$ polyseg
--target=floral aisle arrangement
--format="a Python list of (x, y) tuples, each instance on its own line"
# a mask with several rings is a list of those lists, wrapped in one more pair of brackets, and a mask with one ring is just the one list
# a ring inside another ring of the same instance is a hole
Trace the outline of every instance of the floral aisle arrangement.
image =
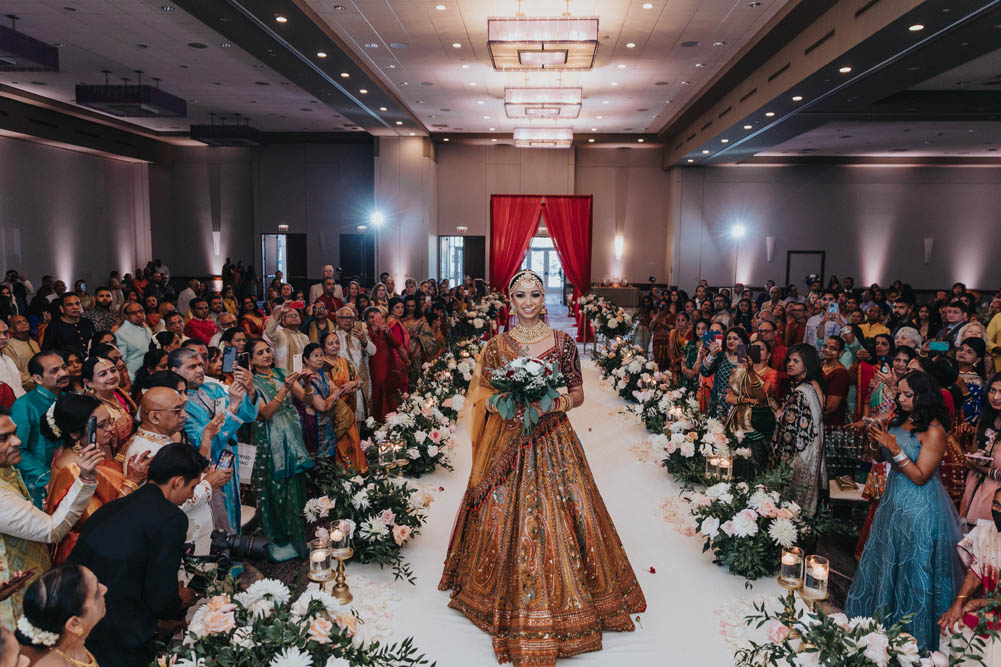
[[(566, 385), (565, 379), (556, 363), (548, 364), (539, 359), (526, 356), (520, 356), (490, 373), (490, 385), (499, 392), (488, 398), (488, 403), (496, 408), (501, 417), (507, 420), (512, 419), (519, 409), (526, 411), (522, 432), (527, 434), (537, 425), (542, 414), (548, 412), (553, 400), (560, 396), (558, 389)], [(534, 406), (535, 402), (541, 408), (541, 412)]]
[(705, 537), (703, 551), (712, 551), (715, 562), (733, 574), (753, 580), (778, 572), (782, 547), (793, 547), (809, 529), (802, 519), (800, 507), (794, 502), (782, 500), (779, 493), (759, 485), (753, 487), (745, 482), (722, 482), (707, 488), (703, 496), (693, 500), (691, 512), (699, 527), (699, 534)]
[(669, 379), (669, 374), (660, 373), (655, 362), (649, 359), (639, 352), (622, 359), (624, 363), (614, 370), (611, 375), (616, 390), (620, 397), (628, 403), (643, 403), (651, 397), (662, 385), (666, 385)]
[(607, 339), (631, 334), (633, 322), (632, 316), (620, 307), (603, 297), (594, 297), (585, 303), (584, 307), (586, 316), (593, 323), (594, 331)]
[(770, 609), (775, 604), (754, 603), (754, 612), (745, 618), (745, 624), (765, 633), (765, 641), (748, 640), (735, 653), (735, 666), (740, 667), (886, 667), (890, 665), (905, 667), (946, 667), (954, 665), (981, 664), (986, 637), (997, 638), (998, 630), (990, 630), (986, 618), (981, 618), (971, 637), (955, 634), (948, 640), (946, 651), (921, 652), (913, 636), (902, 630), (906, 619), (888, 626), (871, 617), (848, 618), (843, 612), (825, 616), (822, 612), (810, 613), (796, 606), (795, 594), (791, 592), (781, 600), (782, 609), (778, 611)]
[(479, 306), (473, 306), (451, 317), (451, 330), (454, 336), (459, 339), (480, 338), (497, 326), (495, 320), (490, 318), (486, 312), (482, 312)]
[(476, 366), (476, 361), (484, 344), (476, 339), (468, 339), (454, 344), (433, 361), (425, 363), (413, 393), (430, 397), (438, 402), (440, 411), (454, 421), (463, 407), (464, 398)]
[(608, 340), (595, 354), (594, 360), (600, 371), (602, 379), (608, 379), (615, 370), (620, 367), (635, 355), (643, 353), (642, 348), (626, 341), (623, 337), (619, 336)]
[[(391, 567), (396, 578), (415, 582), (412, 572), (402, 557), (402, 550), (409, 540), (420, 532), (427, 519), (425, 511), (434, 498), (431, 488), (413, 483), (402, 477), (391, 477), (376, 465), (371, 466), (369, 474), (365, 477), (347, 472), (329, 460), (320, 460), (311, 477), (322, 491), (322, 495), (308, 500), (303, 510), (307, 523), (313, 525), (319, 537), (329, 536), (332, 528), (339, 528), (350, 535), (354, 556), (360, 563), (373, 563)], [(334, 521), (347, 522), (334, 526), (330, 524)]]
[[(391, 444), (395, 447), (402, 447), (402, 453), (410, 462), (404, 469), (406, 476), (419, 477), (442, 467), (450, 471), (454, 469), (451, 463), (450, 456), (455, 446), (453, 435), (456, 429), (454, 421), (442, 413), (436, 396), (413, 393), (403, 399), (398, 405), (396, 411), (386, 415), (386, 420), (374, 430), (371, 437), (377, 445)], [(371, 467), (378, 465), (378, 446), (363, 443)]]
[(662, 383), (656, 390), (652, 391), (636, 409), (648, 432), (655, 434), (664, 434), (670, 424), (687, 419), (690, 412), (697, 409), (698, 405), (694, 396), (682, 388), (672, 388)]

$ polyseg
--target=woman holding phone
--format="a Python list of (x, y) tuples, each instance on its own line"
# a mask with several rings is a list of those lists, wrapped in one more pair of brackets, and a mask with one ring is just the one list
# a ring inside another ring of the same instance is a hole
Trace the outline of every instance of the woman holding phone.
[(133, 456), (129, 462), (129, 474), (123, 474), (122, 464), (116, 460), (112, 452), (112, 420), (106, 405), (94, 397), (69, 394), (60, 397), (51, 407), (40, 424), (41, 433), (46, 438), (59, 444), (53, 462), (50, 475), (50, 492), (46, 499), (45, 511), (54, 514), (64, 496), (68, 493), (82, 472), (81, 454), (89, 444), (94, 444), (104, 457), (96, 467), (97, 489), (86, 509), (72, 530), (60, 543), (53, 553), (53, 563), (61, 563), (66, 559), (76, 543), (81, 525), (102, 505), (132, 493), (145, 481), (150, 459), (149, 452)]
[(772, 404), (776, 397), (778, 378), (778, 372), (769, 366), (770, 350), (766, 341), (760, 340), (754, 342), (748, 347), (746, 359), (731, 374), (725, 398), (727, 404), (733, 407), (727, 426), (733, 431), (740, 430), (745, 433), (742, 445), (750, 448), (756, 469), (763, 470), (767, 468), (769, 456), (768, 444), (775, 429), (775, 419)]
[(969, 470), (967, 474), (965, 489), (960, 505), (960, 516), (970, 525), (974, 525), (979, 520), (992, 520), (991, 505), (993, 496), (1001, 487), (1001, 374), (995, 374), (987, 385), (983, 408), (975, 428), (975, 450), (965, 457)]
[(926, 372), (910, 372), (897, 384), (899, 409), (888, 429), (874, 423), (869, 426), (869, 437), (881, 447), (884, 458), (892, 467), (887, 479), (886, 489), (874, 518), (872, 529), (845, 603), (845, 612), (850, 617), (879, 615), (882, 622), (889, 625), (908, 617), (903, 629), (914, 636), (921, 650), (936, 650), (939, 643), (938, 619), (951, 607), (963, 575), (955, 547), (962, 537), (955, 507), (940, 479), (938, 469), (946, 449), (946, 432), (942, 424), (948, 417), (937, 383)]
[(730, 375), (746, 358), (746, 350), (750, 341), (744, 329), (737, 327), (732, 327), (720, 338), (714, 337), (700, 368), (700, 372), (703, 377), (712, 377), (713, 379), (709, 402), (709, 415), (722, 420), (726, 418), (731, 410), (725, 399), (729, 387)]
[(806, 516), (813, 516), (816, 511), (821, 488), (826, 485), (823, 462), (823, 424), (824, 388), (820, 357), (816, 349), (811, 344), (801, 343), (789, 348), (786, 358), (786, 371), (793, 384), (793, 389), (789, 394), (777, 416), (777, 423), (773, 438), (773, 456), (776, 463), (787, 461), (792, 465), (792, 483), (794, 498)]

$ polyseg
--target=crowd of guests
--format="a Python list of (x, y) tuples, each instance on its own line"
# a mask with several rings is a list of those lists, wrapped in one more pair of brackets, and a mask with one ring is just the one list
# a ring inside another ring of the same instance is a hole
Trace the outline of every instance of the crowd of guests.
[(695, 393), (703, 410), (741, 433), (758, 469), (790, 464), (795, 498), (807, 516), (814, 515), (829, 493), (824, 434), (862, 432), (871, 446), (860, 468), (869, 470), (863, 496), (871, 501), (856, 555), (861, 558), (845, 606), (849, 616), (878, 616), (892, 623), (908, 616), (907, 629), (924, 649), (938, 646), (939, 633), (965, 620), (969, 630), (976, 625), (975, 613), (995, 591), (1001, 551), (1001, 446), (1001, 294), (977, 295), (960, 282), (921, 301), (907, 284), (856, 288), (853, 279), (832, 277), (826, 286), (811, 275), (802, 294), (795, 283), (782, 288), (769, 281), (762, 292), (736, 285), (734, 289), (713, 290), (703, 281), (690, 296), (682, 289), (652, 290), (641, 302), (636, 340), (682, 386)]
[[(214, 532), (241, 533), (246, 503), (254, 506), (273, 561), (306, 557), (305, 474), (322, 456), (363, 475), (368, 469), (360, 432), (367, 419), (383, 420), (423, 367), (446, 349), (450, 317), (468, 308), (483, 284), (407, 280), (401, 293), (386, 272), (374, 286), (363, 287), (359, 279), (339, 280), (332, 266), (324, 266), (322, 281), (299, 292), (278, 275), (258, 302), (253, 268), (227, 260), (219, 290), (193, 278), (175, 293), (168, 267), (158, 260), (133, 275), (109, 275), (107, 283), (89, 292), (82, 280), (71, 291), (47, 275), (38, 289), (14, 270), (0, 286), (0, 580), (0, 646), (7, 647), (12, 630), (32, 663), (138, 665), (152, 662), (154, 637), (175, 627), (196, 596), (176, 580), (183, 553), (208, 554)], [(256, 447), (252, 473), (240, 475), (240, 442)]]

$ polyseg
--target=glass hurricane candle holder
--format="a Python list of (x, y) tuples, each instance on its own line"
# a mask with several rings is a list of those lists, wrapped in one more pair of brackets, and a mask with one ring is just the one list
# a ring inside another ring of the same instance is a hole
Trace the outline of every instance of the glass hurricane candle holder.
[(332, 571), (331, 555), (327, 540), (315, 539), (310, 542), (309, 571), (308, 575), (311, 580), (321, 582), (329, 580)]
[(395, 466), (396, 456), (393, 446), (387, 443), (383, 443), (378, 446), (378, 464), (385, 468), (391, 468)]
[(828, 592), (829, 562), (827, 558), (817, 555), (810, 555), (806, 557), (805, 566), (805, 572), (804, 581), (802, 589), (802, 595), (804, 599), (816, 600), (822, 600), (827, 598)]
[(719, 474), (719, 458), (716, 456), (710, 456), (706, 458), (706, 478), (715, 479)]
[(789, 589), (799, 589), (803, 582), (804, 554), (802, 548), (794, 547), (783, 548), (781, 557), (780, 584)]
[(331, 555), (335, 558), (341, 557), (343, 553), (351, 549), (350, 533), (344, 531), (339, 528), (335, 528), (331, 533), (329, 547), (332, 553)]
[(733, 477), (733, 461), (731, 457), (726, 457), (720, 456), (717, 461), (718, 469), (718, 476), (725, 481), (730, 481)]

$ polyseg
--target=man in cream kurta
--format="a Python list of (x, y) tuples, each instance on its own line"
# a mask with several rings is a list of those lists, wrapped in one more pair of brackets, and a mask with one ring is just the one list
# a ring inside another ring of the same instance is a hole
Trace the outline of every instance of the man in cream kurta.
[(356, 391), (356, 420), (363, 423), (368, 415), (367, 405), (368, 400), (371, 395), (371, 385), (368, 364), (368, 358), (376, 353), (376, 347), (368, 337), (367, 330), (363, 327), (356, 327), (356, 319), (353, 311), (347, 307), (343, 307), (336, 312), (337, 333), (340, 343), (340, 356), (348, 360), (353, 364), (362, 380), (362, 387)]

